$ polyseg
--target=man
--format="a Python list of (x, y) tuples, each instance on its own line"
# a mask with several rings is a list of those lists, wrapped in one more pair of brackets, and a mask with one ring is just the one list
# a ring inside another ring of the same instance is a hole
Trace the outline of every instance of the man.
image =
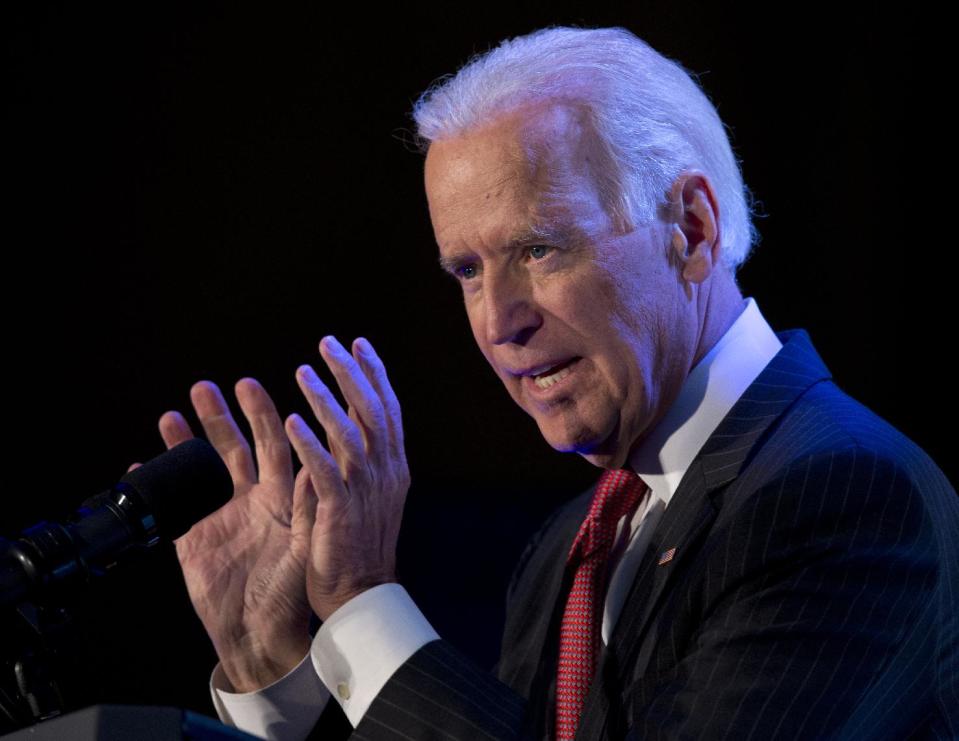
[[(233, 471), (235, 499), (176, 543), (191, 597), (221, 659), (212, 681), (221, 718), (268, 737), (296, 738), (330, 733), (344, 714), (357, 738), (954, 738), (959, 736), (959, 629), (955, 618), (959, 588), (959, 500), (939, 470), (915, 444), (837, 389), (803, 330), (775, 334), (735, 283), (735, 270), (749, 252), (754, 237), (739, 170), (716, 111), (685, 72), (624, 30), (550, 29), (504, 43), (420, 99), (415, 115), (427, 148), (425, 186), (442, 265), (461, 283), (474, 339), (511, 395), (556, 450), (578, 453), (605, 471), (597, 487), (557, 510), (528, 545), (510, 584), (506, 632), (495, 678), (479, 670), (438, 637), (395, 580), (394, 553), (408, 476), (399, 405), (374, 349), (360, 338), (349, 352), (331, 337), (319, 346), (350, 408), (347, 414), (309, 366), (299, 369), (297, 379), (330, 443), (327, 451), (305, 421), (294, 415), (283, 424), (265, 391), (250, 378), (237, 384), (237, 399), (253, 430), (257, 465), (215, 385), (196, 384), (192, 400), (205, 431)], [(161, 433), (170, 446), (192, 434), (179, 413), (161, 417)], [(313, 640), (307, 631), (311, 609), (324, 622)], [(294, 477), (287, 438), (304, 465)]]

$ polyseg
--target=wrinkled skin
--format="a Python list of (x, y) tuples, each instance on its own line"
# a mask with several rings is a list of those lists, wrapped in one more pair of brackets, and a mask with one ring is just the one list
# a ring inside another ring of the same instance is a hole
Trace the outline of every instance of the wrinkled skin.
[[(404, 449), (400, 409), (382, 363), (366, 340), (357, 340), (351, 356), (333, 338), (326, 338), (320, 348), (349, 406), (348, 414), (308, 365), (297, 370), (298, 382), (328, 440), (329, 451), (298, 414), (282, 422), (267, 392), (254, 379), (244, 379), (236, 384), (237, 401), (252, 430), (255, 454), (239, 429), (218, 387), (209, 381), (198, 382), (191, 390), (191, 401), (205, 433), (230, 470), (234, 483), (234, 498), (175, 542), (191, 601), (211, 639), (234, 691), (247, 692), (266, 686), (290, 671), (307, 653), (309, 646), (308, 624), (311, 608), (323, 621), (348, 600), (374, 585), (395, 581), (395, 550), (409, 478)], [(169, 411), (160, 418), (160, 432), (168, 448), (194, 436), (181, 413)], [(304, 466), (294, 477), (290, 441)]]

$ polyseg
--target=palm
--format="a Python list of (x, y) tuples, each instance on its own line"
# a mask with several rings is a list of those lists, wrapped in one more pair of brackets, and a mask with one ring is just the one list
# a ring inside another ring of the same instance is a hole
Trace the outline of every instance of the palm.
[[(297, 535), (291, 523), (282, 521), (281, 514), (259, 503), (260, 492), (248, 491), (196, 525), (176, 543), (177, 552), (191, 598), (207, 630), (226, 610), (240, 617), (236, 629), (257, 629), (257, 621), (265, 616), (289, 624), (308, 625), (309, 607), (302, 590), (309, 536)], [(237, 570), (238, 564), (246, 567)], [(228, 571), (231, 577), (223, 578)]]
[[(225, 671), (237, 689), (250, 689), (270, 682), (286, 673), (307, 652), (310, 609), (304, 586), (315, 500), (294, 484), (289, 446), (273, 403), (256, 381), (246, 380), (237, 385), (237, 397), (254, 433), (259, 474), (248, 445), (239, 431), (217, 387), (210, 383), (197, 384), (192, 391), (193, 403), (206, 434), (231, 471), (234, 482), (234, 496), (226, 505), (201, 521), (175, 543), (190, 598), (219, 655)], [(193, 435), (182, 416), (172, 411), (161, 418), (160, 429), (167, 446), (173, 446)]]

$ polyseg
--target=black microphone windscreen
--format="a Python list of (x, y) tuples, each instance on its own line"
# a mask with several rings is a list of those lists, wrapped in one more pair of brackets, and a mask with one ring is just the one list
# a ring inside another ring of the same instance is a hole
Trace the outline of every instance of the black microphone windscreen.
[(205, 440), (193, 438), (174, 447), (123, 476), (121, 480), (135, 489), (155, 518), (159, 535), (165, 539), (175, 539), (187, 532), (193, 525), (229, 501), (233, 492), (232, 479), (226, 466), (214, 448)]

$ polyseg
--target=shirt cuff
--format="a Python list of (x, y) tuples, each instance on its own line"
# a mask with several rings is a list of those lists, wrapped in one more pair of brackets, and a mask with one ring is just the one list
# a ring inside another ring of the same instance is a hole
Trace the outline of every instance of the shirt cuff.
[(330, 697), (329, 691), (319, 679), (308, 653), (301, 662), (287, 674), (264, 688), (248, 693), (236, 693), (219, 663), (215, 668), (211, 677), (210, 687), (214, 706), (221, 721), (249, 733), (271, 741), (275, 739), (294, 740), (305, 739), (318, 720)]
[(353, 727), (357, 727), (369, 706), (392, 675), (421, 647), (439, 637), (402, 586), (395, 583), (387, 583), (366, 590), (340, 607), (324, 621), (313, 640), (311, 650), (313, 664), (322, 682), (339, 703)]

